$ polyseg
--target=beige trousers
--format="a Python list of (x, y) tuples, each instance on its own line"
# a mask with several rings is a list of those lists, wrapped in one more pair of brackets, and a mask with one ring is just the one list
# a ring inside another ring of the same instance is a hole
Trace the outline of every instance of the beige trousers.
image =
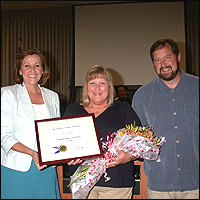
[(195, 190), (186, 191), (180, 192), (182, 191), (165, 192), (155, 191), (148, 189), (148, 199), (199, 199), (199, 189)]
[(131, 199), (132, 197), (132, 188), (118, 188), (106, 187), (94, 186), (94, 187), (90, 192), (88, 198), (89, 199)]

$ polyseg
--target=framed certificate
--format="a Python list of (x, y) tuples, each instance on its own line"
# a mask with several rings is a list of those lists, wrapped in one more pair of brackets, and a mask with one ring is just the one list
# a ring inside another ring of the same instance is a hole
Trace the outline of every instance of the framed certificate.
[(40, 165), (51, 165), (65, 163), (68, 161), (73, 160), (80, 158), (81, 159), (85, 159), (91, 157), (95, 157), (103, 155), (102, 147), (101, 144), (97, 128), (95, 119), (94, 114), (87, 114), (83, 115), (80, 115), (68, 117), (64, 117), (54, 118), (39, 120), (35, 120), (36, 135), (38, 148), (39, 162)]

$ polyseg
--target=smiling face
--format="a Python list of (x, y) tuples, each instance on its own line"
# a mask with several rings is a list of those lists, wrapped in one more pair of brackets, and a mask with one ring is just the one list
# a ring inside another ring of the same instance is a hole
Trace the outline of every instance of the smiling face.
[(107, 100), (109, 89), (109, 85), (107, 80), (101, 77), (98, 77), (93, 79), (88, 82), (88, 95), (91, 101), (89, 102), (96, 105), (100, 105), (107, 104)]
[(42, 65), (42, 63), (39, 55), (33, 54), (34, 55), (29, 55), (24, 58), (21, 64), (20, 70), (19, 71), (20, 75), (22, 75), (24, 83), (26, 86), (30, 86), (37, 85), (37, 84), (41, 77), (43, 72)]
[(179, 63), (181, 59), (181, 56), (179, 52), (178, 57), (172, 52), (171, 47), (167, 42), (163, 48), (159, 48), (153, 52), (153, 60), (155, 71), (162, 80), (166, 81), (170, 81), (176, 78), (177, 75), (179, 71)]

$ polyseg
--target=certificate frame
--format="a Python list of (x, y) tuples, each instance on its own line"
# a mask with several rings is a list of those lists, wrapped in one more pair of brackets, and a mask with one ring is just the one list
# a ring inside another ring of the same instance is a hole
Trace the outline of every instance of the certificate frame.
[(38, 149), (39, 165), (53, 165), (62, 164), (72, 160), (80, 159), (83, 160), (87, 158), (94, 157), (103, 156), (103, 152), (96, 123), (95, 117), (93, 113), (89, 113), (91, 114), (77, 115), (73, 116), (61, 117), (47, 119), (35, 120), (36, 138)]

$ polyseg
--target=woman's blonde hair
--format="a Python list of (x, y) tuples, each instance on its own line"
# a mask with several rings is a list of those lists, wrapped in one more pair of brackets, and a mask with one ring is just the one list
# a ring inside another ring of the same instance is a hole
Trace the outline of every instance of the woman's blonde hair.
[(90, 101), (90, 99), (88, 93), (88, 83), (89, 81), (94, 79), (98, 77), (106, 79), (108, 81), (109, 87), (108, 95), (107, 100), (107, 105), (110, 106), (113, 104), (115, 94), (115, 90), (114, 89), (112, 75), (105, 69), (101, 66), (99, 65), (95, 65), (86, 73), (85, 78), (85, 82), (84, 84), (82, 93), (83, 101), (82, 103), (84, 107), (87, 107), (89, 105)]

